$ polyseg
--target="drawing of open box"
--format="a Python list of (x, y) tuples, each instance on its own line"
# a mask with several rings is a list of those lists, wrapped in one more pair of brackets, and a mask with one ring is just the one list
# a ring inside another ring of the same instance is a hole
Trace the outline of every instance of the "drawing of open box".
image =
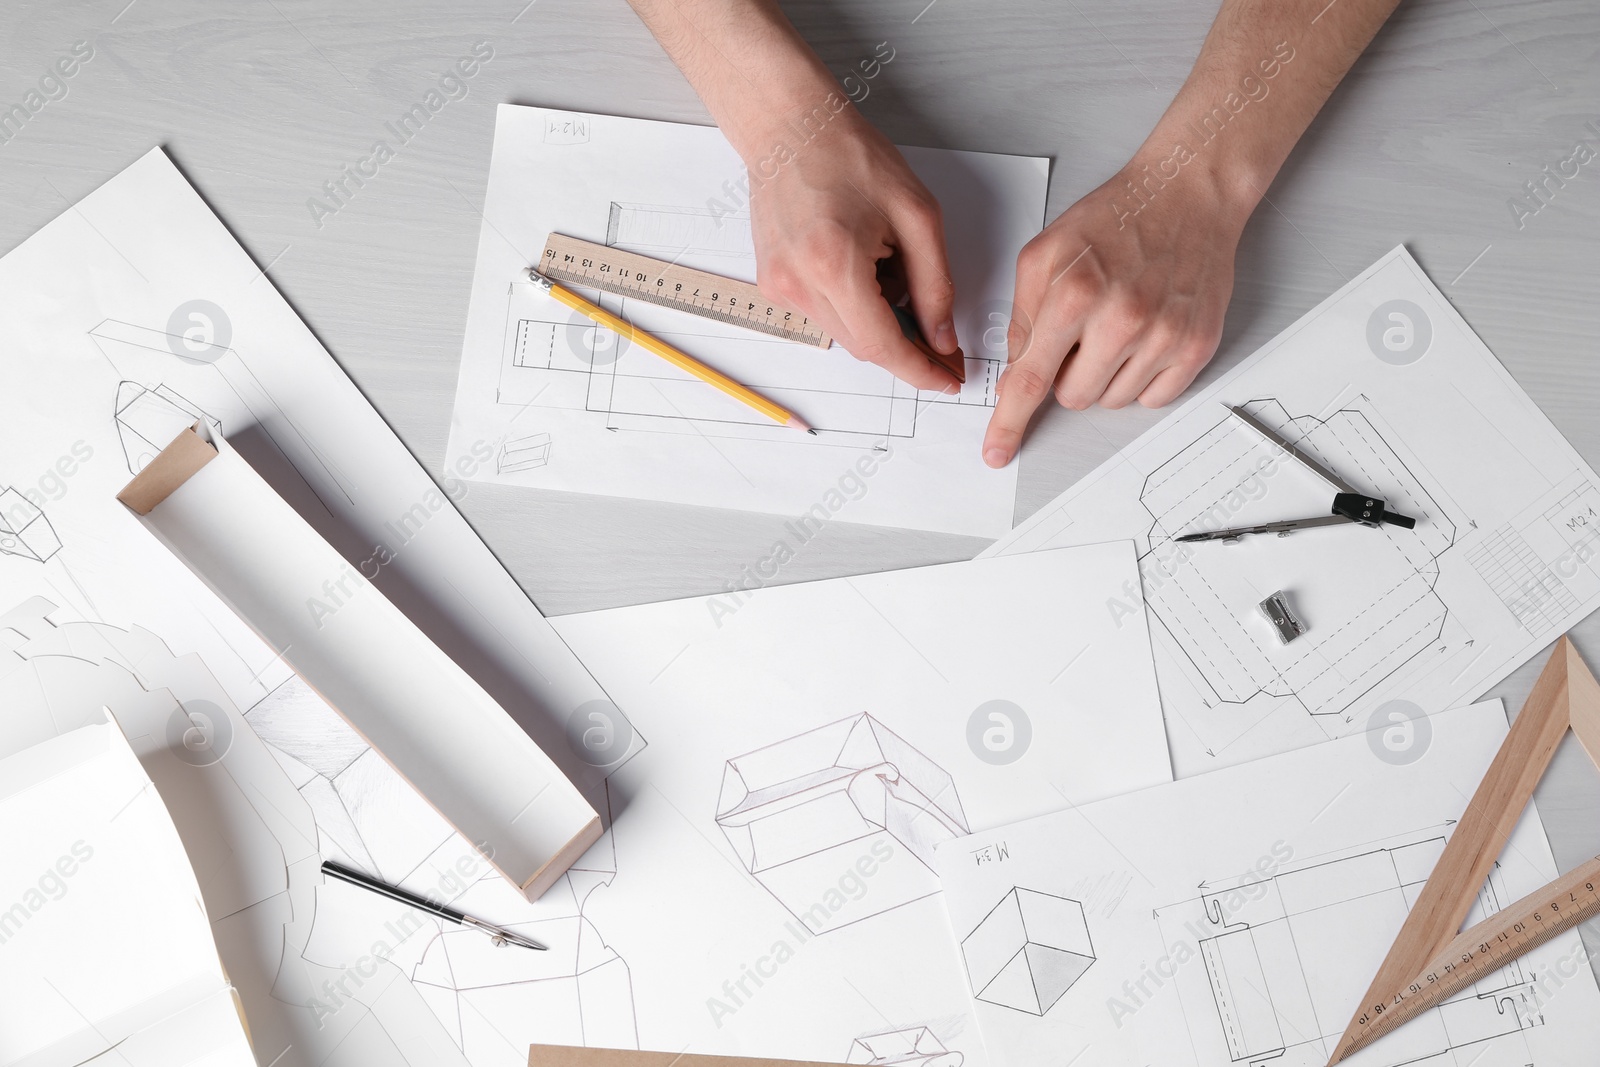
[(925, 897), (939, 891), (932, 861), (936, 843), (970, 832), (950, 774), (868, 714), (861, 714), (783, 740), (726, 762), (716, 820), (745, 868), (812, 933), (824, 933)]

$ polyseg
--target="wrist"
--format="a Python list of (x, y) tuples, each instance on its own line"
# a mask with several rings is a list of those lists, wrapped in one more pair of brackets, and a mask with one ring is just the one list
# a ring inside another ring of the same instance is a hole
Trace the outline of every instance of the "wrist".
[(1241, 230), (1261, 199), (1272, 177), (1249, 165), (1231, 147), (1205, 143), (1190, 130), (1168, 131), (1159, 126), (1118, 174), (1118, 183), (1130, 187), (1130, 195), (1151, 200), (1159, 193), (1164, 199), (1188, 203), (1197, 216), (1236, 232)]
[(748, 167), (788, 146), (809, 143), (838, 120), (855, 118), (853, 106), (841, 86), (821, 64), (802, 63), (764, 80), (758, 95), (753, 89), (743, 100), (732, 103), (718, 119), (726, 137)]
[(832, 75), (774, 4), (752, 4), (739, 10), (740, 24), (736, 52), (725, 44), (715, 50), (715, 60), (691, 78), (722, 132), (747, 165), (774, 152), (775, 146), (794, 138), (810, 119), (813, 125), (825, 116), (830, 122), (849, 101)]

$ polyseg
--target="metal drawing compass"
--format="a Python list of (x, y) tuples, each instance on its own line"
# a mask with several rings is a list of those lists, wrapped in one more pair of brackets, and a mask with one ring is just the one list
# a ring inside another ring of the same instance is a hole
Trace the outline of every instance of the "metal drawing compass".
[(1241, 407), (1232, 406), (1228, 409), (1234, 416), (1327, 483), (1334, 491), (1331, 511), (1328, 515), (1271, 522), (1252, 526), (1187, 534), (1174, 538), (1177, 543), (1189, 543), (1211, 541), (1236, 542), (1245, 535), (1274, 533), (1281, 537), (1294, 531), (1316, 527), (1355, 524), (1371, 528), (1390, 525), (1406, 529), (1415, 528), (1416, 519), (1387, 510), (1383, 499), (1359, 492), (1298, 449)]

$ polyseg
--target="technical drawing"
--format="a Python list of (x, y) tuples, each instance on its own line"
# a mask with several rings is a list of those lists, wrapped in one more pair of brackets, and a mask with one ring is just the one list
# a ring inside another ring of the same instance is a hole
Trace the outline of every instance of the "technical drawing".
[[(202, 365), (177, 356), (179, 350), (188, 351), (187, 340), (162, 330), (106, 318), (87, 331), (90, 339), (123, 380), (133, 382), (181, 380), (183, 395), (170, 391), (162, 395), (182, 410), (185, 403), (198, 411), (230, 409), (236, 403), (251, 414), (250, 425), (266, 437), (285, 458), (310, 491), (321, 501), (323, 494), (298, 472), (316, 465), (326, 473), (327, 483), (343, 495), (345, 505), (351, 504), (350, 479), (343, 474), (333, 457), (310, 440), (259, 380), (248, 362), (233, 348), (213, 348)], [(338, 502), (323, 501), (324, 506), (335, 512)], [(130, 457), (130, 467), (138, 454), (135, 450)]]
[[(317, 888), (321, 858), (335, 859), (399, 882), (431, 871), (424, 861), (447, 848), (453, 831), (331, 708), (280, 663), (268, 677), (271, 693), (241, 714), (198, 656), (176, 657), (149, 631), (81, 622), (55, 623), (56, 604), (37, 596), (0, 615), (0, 755), (96, 720), (110, 706), (129, 735), (162, 738), (176, 700), (209, 702), (212, 714), (235, 724), (215, 761), (156, 760), (156, 780), (190, 849), (203, 846), (196, 869), (228, 971), (254, 977), (240, 988), (253, 1031), (275, 1033), (315, 1024), (306, 1005), (318, 1001), (344, 1025), (377, 1030), (362, 1040), (388, 1045), (380, 1010), (327, 993), (320, 983), (349, 975), (351, 964), (381, 962), (383, 999), (396, 1014), (436, 1018), (469, 1062), (494, 1062), (504, 1044), (496, 1032), (517, 1033), (522, 1043), (584, 1043), (637, 1048), (633, 994), (627, 966), (583, 913), (588, 895), (616, 877), (609, 833), (539, 902), (539, 921), (512, 923), (552, 947), (544, 953), (498, 951), (484, 935), (430, 919), (397, 944), (388, 907), (318, 925)], [(484, 865), (477, 882), (504, 893), (503, 880)], [(375, 939), (393, 950), (386, 962), (367, 958)]]
[(16, 489), (8, 487), (0, 489), (0, 555), (13, 556), (45, 563), (61, 549), (62, 544), (53, 526), (41, 508)]
[(505, 442), (496, 454), (496, 469), (498, 473), (516, 472), (544, 466), (549, 462), (552, 439), (550, 433), (539, 433)]
[[(311, 915), (290, 906), (290, 900), (320, 878), (316, 869), (317, 830), (311, 815), (262, 744), (254, 737), (210, 667), (195, 654), (175, 656), (160, 637), (138, 626), (125, 630), (99, 622), (54, 621), (57, 605), (36, 595), (0, 615), (0, 708), (0, 750), (10, 751), (103, 718), (101, 708), (109, 708), (130, 739), (166, 803), (194, 862), (196, 879), (210, 913), (222, 963), (231, 975), (248, 977), (236, 987), (253, 1034), (278, 1034), (310, 1023), (308, 979), (304, 996), (274, 997), (268, 987), (290, 957), (292, 940), (310, 930)], [(202, 703), (215, 720), (226, 723), (227, 742), (194, 760), (172, 757), (167, 737), (177, 712)], [(368, 1007), (356, 1005), (348, 1012), (347, 1026), (372, 1017)], [(279, 663), (263, 673), (287, 672)]]
[(1501, 528), (1490, 532), (1466, 554), (1468, 561), (1525, 629), (1536, 634), (1559, 624), (1560, 620), (1578, 608), (1577, 599), (1546, 563), (1535, 554), (1521, 533), (1508, 524)]
[[(1327, 1061), (1350, 1013), (1350, 991), (1365, 987), (1372, 963), (1349, 952), (1351, 930), (1398, 930), (1442, 851), (1445, 837), (1413, 835), (1421, 839), (1289, 867), (1262, 881), (1207, 893), (1193, 900), (1156, 911), (1167, 944), (1197, 942), (1200, 966), (1180, 968), (1176, 977), (1183, 1009), (1195, 1038), (1223, 1042), (1232, 1062), (1258, 1067), (1319, 1067)], [(1527, 1063), (1526, 1049), (1516, 1034), (1543, 1023), (1531, 979), (1516, 960), (1384, 1039), (1385, 1064)], [(1498, 911), (1509, 899), (1497, 871), (1480, 893), (1473, 919)], [(1496, 1041), (1515, 1042), (1503, 1056), (1478, 1058)]]
[[(1456, 543), (1456, 526), (1377, 428), (1373, 416), (1358, 407), (1344, 407), (1325, 418), (1291, 417), (1275, 399), (1257, 399), (1245, 408), (1317, 461), (1366, 491), (1381, 493), (1393, 510), (1420, 517), (1416, 530), (1305, 531), (1251, 545), (1254, 565), (1241, 568), (1237, 546), (1174, 544), (1173, 537), (1204, 527), (1231, 528), (1251, 522), (1253, 502), (1269, 497), (1272, 517), (1304, 510), (1278, 501), (1302, 491), (1299, 467), (1281, 462), (1271, 474), (1262, 471), (1272, 458), (1272, 447), (1225, 418), (1146, 477), (1139, 499), (1151, 517), (1149, 549), (1140, 560), (1146, 602), (1206, 687), (1223, 703), (1244, 703), (1258, 694), (1296, 699), (1312, 717), (1337, 717), (1367, 691), (1439, 641), (1449, 611), (1437, 592), (1439, 557)], [(1261, 596), (1253, 583), (1263, 566), (1301, 583), (1294, 591), (1311, 631), (1293, 645), (1281, 646), (1251, 613)], [(1340, 567), (1333, 554), (1350, 548), (1359, 537), (1360, 567)]]
[(845, 1062), (849, 1064), (873, 1065), (873, 1067), (961, 1067), (964, 1061), (963, 1053), (949, 1051), (928, 1027), (920, 1026), (858, 1036), (852, 1043)]
[(125, 379), (118, 386), (115, 402), (115, 423), (129, 471), (136, 475), (184, 430), (199, 421), (216, 426), (220, 424), (199, 407), (163, 384), (151, 387)]
[(1048, 1012), (1096, 960), (1081, 902), (1072, 899), (1014, 886), (961, 942), (961, 949), (974, 999), (1038, 1016)]
[(638, 1044), (631, 978), (628, 966), (581, 913), (568, 916), (514, 924), (517, 930), (550, 947), (548, 952), (506, 952), (478, 931), (454, 926), (439, 930), (408, 975), (471, 1062), (488, 1062), (509, 1042), (522, 1048), (534, 1043), (636, 1048)]
[[(523, 1046), (533, 1043), (638, 1047), (630, 969), (583, 912), (589, 893), (615, 879), (616, 866), (609, 833), (541, 899), (538, 918), (506, 924), (550, 947), (546, 952), (505, 952), (478, 931), (430, 919), (393, 950), (390, 959), (403, 972), (470, 1062), (485, 1062), (513, 1036)], [(248, 711), (246, 721), (266, 741), (315, 814), (324, 855), (398, 883), (417, 872), (455, 833), (350, 726), (330, 710), (302, 680), (294, 677)], [(316, 930), (305, 949), (308, 959), (331, 965), (338, 954), (319, 944)], [(485, 868), (478, 878), (499, 890), (499, 876)]]
[(699, 208), (614, 202), (609, 207), (605, 245), (657, 258), (674, 259), (691, 249), (700, 254), (747, 258), (753, 245), (750, 216), (729, 211), (716, 211), (703, 207)]
[(1559, 498), (1522, 529), (1509, 522), (1487, 533), (1466, 555), (1477, 573), (1529, 634), (1542, 638), (1579, 610), (1579, 589), (1573, 583), (1583, 573), (1593, 580), (1593, 562), (1600, 553), (1595, 540), (1600, 533), (1600, 490), (1580, 478), (1558, 487)]
[(411, 874), (452, 836), (453, 830), (379, 755), (300, 678), (294, 675), (245, 712), (245, 720), (272, 751), (316, 817), (327, 858), (396, 882)]
[[(933, 870), (933, 846), (969, 831), (951, 775), (869, 715), (861, 714), (788, 738), (726, 762), (715, 820), (747, 871), (814, 934), (831, 931), (937, 893), (939, 884)], [(839, 890), (840, 878), (858, 870), (858, 863), (871, 865), (870, 890), (853, 899)]]
[[(515, 292), (512, 301), (496, 401), (505, 407), (520, 408), (531, 405), (595, 413), (608, 428), (692, 433), (687, 421), (710, 424), (719, 435), (790, 440), (766, 419), (705, 389), (704, 383), (668, 365), (642, 347), (625, 345), (607, 329), (553, 319), (528, 293)], [(693, 323), (680, 316), (650, 331), (668, 343), (704, 359), (777, 402), (804, 407), (819, 429), (875, 437), (914, 438), (918, 420), (932, 404), (992, 408), (1001, 365), (998, 360), (968, 358), (968, 387), (958, 396), (921, 392), (886, 374), (881, 380), (870, 365), (847, 365), (825, 380), (821, 366), (837, 364), (837, 357), (712, 322)], [(609, 309), (628, 316), (628, 300), (602, 293), (595, 298)]]
[[(596, 414), (607, 429), (761, 440), (808, 447), (820, 442), (795, 440), (795, 435), (601, 327), (559, 315), (531, 285), (511, 287), (496, 402), (519, 410), (531, 405)], [(603, 292), (597, 302), (777, 402), (801, 412), (816, 429), (873, 438), (912, 438), (931, 405), (992, 408), (1004, 359), (968, 354), (966, 387), (956, 396), (916, 390), (876, 367), (707, 320), (701, 320)], [(704, 207), (610, 203), (606, 245), (665, 259), (706, 258), (706, 268), (724, 274), (751, 273), (754, 265), (748, 217), (711, 212)], [(507, 467), (500, 474), (531, 469)]]

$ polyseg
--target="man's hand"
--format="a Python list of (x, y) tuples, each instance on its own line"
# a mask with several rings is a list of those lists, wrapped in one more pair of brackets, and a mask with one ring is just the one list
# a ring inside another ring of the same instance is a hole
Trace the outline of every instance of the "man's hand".
[(907, 340), (878, 283), (879, 261), (895, 256), (903, 273), (913, 312), (924, 335), (937, 351), (948, 354), (957, 348), (952, 316), (953, 297), (939, 207), (894, 146), (856, 110), (838, 82), (785, 19), (775, 0), (629, 0), (691, 82), (747, 166), (758, 281), (761, 291), (813, 318), (857, 358), (877, 364), (919, 388), (958, 391), (957, 381)]
[(759, 287), (772, 299), (798, 308), (828, 331), (856, 358), (876, 364), (918, 388), (952, 392), (960, 390), (957, 381), (906, 340), (877, 280), (878, 261), (897, 254), (904, 269), (912, 308), (924, 335), (939, 352), (950, 353), (957, 347), (952, 315), (953, 295), (939, 205), (908, 167), (897, 148), (848, 105), (814, 138), (750, 163), (752, 220)]
[(1133, 165), (1077, 202), (1028, 244), (1019, 255), (1012, 322), (1008, 335), (1008, 366), (999, 383), (997, 404), (982, 446), (985, 463), (998, 469), (1011, 461), (1033, 412), (1052, 394), (1063, 406), (1080, 411), (1097, 402), (1116, 409), (1136, 400), (1147, 407), (1165, 406), (1186, 389), (1216, 350), (1232, 288), (1234, 257), (1244, 217), (1203, 174), (1182, 174), (1137, 198), (1127, 182), (1145, 174)]
[(1134, 400), (1151, 407), (1168, 404), (1187, 387), (1215, 352), (1232, 286), (1234, 255), (1245, 221), (1305, 129), (1399, 0), (1224, 0), (1188, 79), (1130, 164), (1055, 220), (1019, 257), (1012, 327), (1008, 333), (1009, 365), (1001, 380), (997, 405), (982, 447), (985, 463), (1000, 468), (1014, 458), (1030, 416), (1051, 392), (1068, 408), (1120, 407)]

